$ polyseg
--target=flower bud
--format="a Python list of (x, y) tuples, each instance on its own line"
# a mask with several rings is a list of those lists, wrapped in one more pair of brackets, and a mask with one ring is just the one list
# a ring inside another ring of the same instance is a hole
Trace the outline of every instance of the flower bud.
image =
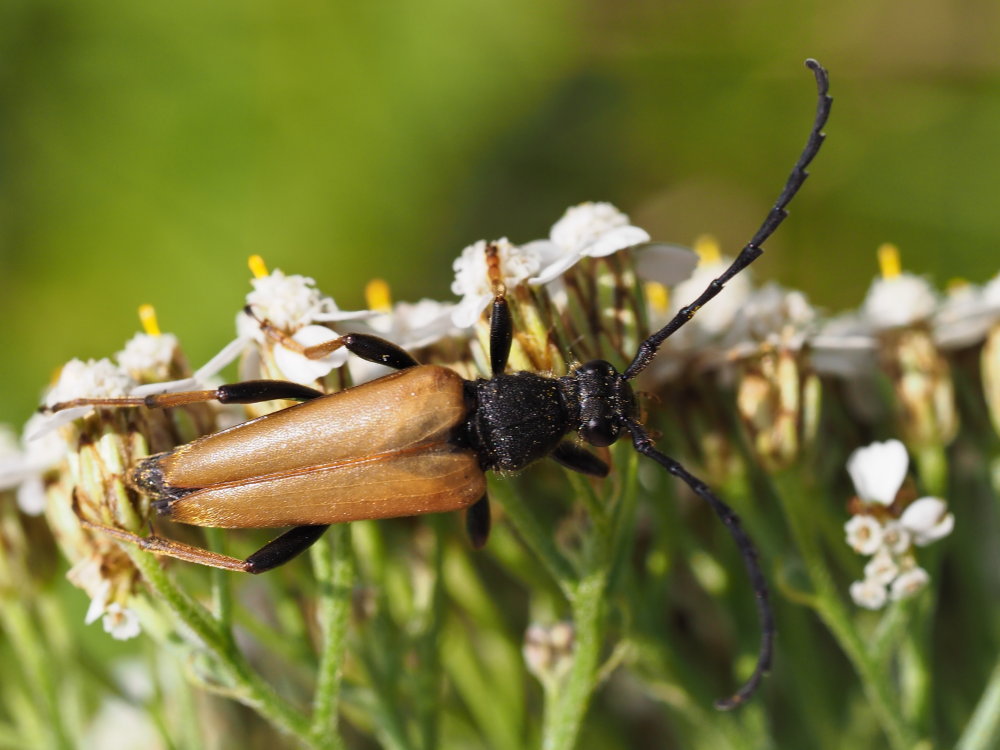
[(755, 454), (767, 470), (776, 471), (787, 468), (796, 462), (814, 439), (819, 410), (820, 388), (817, 376), (803, 366), (801, 356), (787, 348), (762, 352), (758, 357), (742, 361), (737, 394), (737, 408)]
[(891, 380), (897, 397), (896, 406), (901, 431), (907, 444), (917, 449), (945, 446), (953, 440), (958, 431), (958, 420), (950, 368), (935, 346), (928, 330), (923, 326), (889, 330), (882, 334), (881, 360), (883, 369)]

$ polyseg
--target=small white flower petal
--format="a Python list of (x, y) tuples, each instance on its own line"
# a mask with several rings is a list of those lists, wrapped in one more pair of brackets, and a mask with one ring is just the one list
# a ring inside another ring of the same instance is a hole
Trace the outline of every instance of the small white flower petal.
[(253, 289), (246, 297), (246, 304), (254, 308), (256, 314), (281, 330), (292, 331), (313, 321), (315, 314), (329, 311), (331, 301), (319, 292), (313, 279), (299, 275), (285, 275), (280, 269), (276, 269), (266, 276), (251, 279)]
[[(239, 336), (226, 345), (204, 365), (194, 372), (193, 378), (200, 383), (205, 383), (217, 375), (223, 369), (238, 358), (243, 351), (248, 347), (253, 338), (252, 336)], [(245, 314), (241, 313), (237, 319), (250, 319)], [(259, 325), (254, 321), (254, 328), (259, 334)]]
[(104, 630), (117, 640), (127, 640), (138, 636), (141, 632), (141, 627), (137, 615), (131, 610), (114, 601), (105, 610), (102, 621)]
[(537, 258), (539, 265), (543, 269), (549, 265), (563, 258), (566, 254), (565, 249), (548, 239), (542, 240), (534, 240), (520, 245), (521, 250)]
[(626, 248), (635, 246), (650, 240), (650, 236), (646, 231), (634, 226), (623, 226), (611, 230), (597, 237), (584, 248), (583, 254), (588, 257), (605, 257)]
[[(304, 384), (311, 384), (345, 362), (349, 356), (346, 348), (341, 348), (320, 359), (311, 359), (280, 345), (276, 345), (273, 353), (275, 362), (287, 379)], [(309, 325), (300, 329), (292, 336), (293, 340), (306, 347), (315, 346), (338, 338), (338, 334), (325, 326)]]
[(845, 525), (846, 543), (859, 554), (868, 555), (875, 554), (883, 544), (883, 528), (880, 522), (871, 515), (854, 515)]
[(567, 254), (555, 260), (546, 266), (542, 268), (538, 275), (529, 279), (528, 283), (534, 285), (540, 285), (549, 283), (560, 277), (580, 260), (581, 256), (571, 254)]
[(900, 518), (900, 524), (913, 535), (913, 542), (919, 546), (925, 546), (950, 534), (954, 526), (954, 515), (947, 512), (947, 505), (942, 499), (931, 497), (924, 497), (915, 501), (904, 510)]
[(123, 370), (107, 359), (82, 361), (74, 358), (63, 366), (59, 379), (46, 396), (45, 403), (51, 405), (79, 398), (111, 398), (125, 396), (135, 385), (134, 380)]
[(326, 312), (317, 312), (313, 314), (311, 320), (314, 322), (339, 322), (353, 320), (365, 320), (379, 315), (378, 311), (365, 310), (347, 311), (337, 309)]
[(25, 432), (25, 440), (29, 442), (43, 438), (59, 428), (89, 414), (93, 408), (86, 406), (65, 409), (55, 413), (40, 415), (40, 419)]
[(628, 217), (611, 204), (606, 202), (586, 202), (568, 208), (564, 214), (553, 226), (550, 233), (550, 239), (563, 248), (576, 252), (582, 252), (584, 248), (595, 243), (603, 236), (615, 229), (629, 225)]
[(540, 268), (538, 253), (535, 249), (514, 246), (505, 237), (491, 243), (481, 240), (465, 248), (460, 256), (452, 263), (455, 274), (451, 287), (453, 293), (462, 297), (453, 314), (453, 320), (458, 327), (463, 328), (473, 325), (493, 297), (493, 288), (488, 272), (486, 253), (488, 245), (493, 245), (496, 249), (502, 281), (508, 288), (512, 288), (537, 275)]
[(131, 390), (129, 395), (135, 397), (144, 397), (150, 395), (157, 395), (167, 393), (194, 390), (204, 383), (192, 377), (177, 380), (143, 384), (136, 387)]
[(990, 327), (995, 320), (997, 311), (990, 308), (986, 296), (986, 291), (973, 284), (966, 283), (951, 289), (935, 313), (933, 320), (933, 331), (935, 343), (941, 348), (950, 349), (960, 348), (972, 345), (983, 340)]
[(866, 565), (864, 569), (865, 579), (876, 582), (884, 586), (889, 585), (898, 574), (900, 569), (889, 550), (887, 546), (882, 546), (878, 551)]
[(17, 487), (17, 503), (20, 510), (25, 514), (31, 516), (40, 516), (46, 509), (46, 498), (44, 484), (39, 474), (27, 478)]
[(635, 264), (637, 273), (641, 278), (668, 286), (673, 286), (689, 278), (698, 265), (698, 255), (689, 248), (666, 243), (650, 242), (635, 247)]
[(124, 349), (116, 355), (117, 362), (124, 370), (134, 377), (142, 376), (147, 378), (151, 376), (161, 380), (166, 377), (178, 346), (177, 336), (168, 333), (156, 335), (137, 333), (125, 345)]
[[(103, 615), (108, 606), (108, 600), (111, 590), (111, 580), (101, 577), (98, 581), (84, 620), (85, 624), (90, 625)], [(89, 565), (89, 569), (95, 567)]]
[(868, 322), (860, 315), (853, 313), (846, 313), (834, 317), (821, 324), (820, 330), (810, 337), (810, 361), (818, 373), (845, 378), (855, 378), (876, 371), (875, 354), (878, 348), (878, 342)]
[(853, 582), (849, 589), (852, 600), (859, 606), (872, 610), (877, 610), (882, 608), (885, 604), (888, 598), (887, 590), (885, 585), (876, 580), (866, 578), (865, 580)]
[(925, 570), (919, 567), (913, 567), (899, 575), (892, 583), (890, 591), (890, 598), (895, 601), (911, 597), (926, 587), (930, 580), (929, 575)]
[(423, 299), (415, 303), (397, 303), (389, 313), (382, 313), (369, 319), (366, 324), (380, 336), (396, 344), (406, 350), (424, 348), (446, 337), (462, 335), (451, 319), (457, 305), (450, 303), (443, 303), (428, 299)]
[(868, 446), (856, 449), (848, 459), (847, 468), (859, 497), (866, 502), (876, 502), (886, 505), (891, 504), (904, 481), (908, 465), (908, 456), (905, 448), (900, 441), (894, 439), (883, 442), (875, 442)]
[(904, 272), (890, 278), (878, 278), (872, 283), (862, 307), (865, 316), (876, 329), (881, 330), (909, 325), (929, 318), (934, 312), (937, 306), (937, 299), (932, 287), (925, 279), (912, 274)]
[(452, 321), (456, 327), (462, 329), (471, 327), (477, 322), (480, 316), (490, 303), (494, 297), (490, 294), (464, 297), (455, 307), (452, 312)]
[[(704, 343), (694, 332), (700, 332), (702, 338), (713, 338), (728, 330), (733, 321), (741, 312), (753, 290), (752, 281), (748, 272), (744, 272), (731, 279), (726, 285), (724, 294), (720, 294), (701, 310), (678, 334), (685, 340), (690, 339), (690, 346), (701, 347)], [(677, 284), (672, 293), (669, 317), (673, 317), (683, 307), (693, 302), (711, 282), (727, 269), (732, 260), (724, 257), (717, 262), (704, 263), (698, 266), (687, 280)]]
[[(74, 358), (63, 366), (59, 379), (46, 396), (45, 404), (49, 406), (79, 398), (114, 398), (126, 396), (136, 385), (135, 381), (122, 369), (106, 359), (82, 361)], [(51, 414), (42, 414), (27, 423), (25, 429), (25, 442), (34, 441), (62, 426), (91, 413), (94, 407), (86, 406), (67, 409)]]
[(910, 532), (901, 524), (898, 521), (890, 520), (883, 525), (883, 545), (889, 549), (894, 555), (902, 555), (911, 546), (912, 538)]

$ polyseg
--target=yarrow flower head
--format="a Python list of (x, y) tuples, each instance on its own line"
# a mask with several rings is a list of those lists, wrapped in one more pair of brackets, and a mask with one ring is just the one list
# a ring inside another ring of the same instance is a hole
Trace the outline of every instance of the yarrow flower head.
[[(671, 339), (671, 344), (676, 347), (697, 349), (716, 340), (726, 333), (749, 298), (753, 290), (752, 280), (748, 272), (744, 272), (731, 279), (725, 287), (725, 293), (717, 296)], [(715, 238), (705, 235), (697, 238), (694, 249), (700, 260), (692, 275), (673, 289), (671, 306), (666, 319), (673, 317), (680, 309), (698, 297), (710, 283), (727, 269), (733, 260), (722, 255)]]
[(475, 324), (495, 296), (494, 281), (490, 278), (487, 248), (495, 250), (500, 273), (500, 280), (508, 289), (512, 289), (536, 274), (540, 267), (540, 258), (537, 250), (513, 245), (506, 237), (493, 242), (479, 241), (464, 248), (460, 256), (453, 263), (455, 277), (450, 290), (462, 298), (452, 312), (452, 321), (458, 328), (468, 328)]
[[(91, 620), (106, 613), (111, 603), (122, 608), (114, 619), (116, 633), (133, 635), (137, 632), (134, 619), (123, 611), (138, 579), (137, 572), (128, 557), (110, 537), (84, 529), (80, 521), (137, 531), (146, 524), (149, 512), (148, 500), (129, 487), (124, 479), (134, 459), (149, 454), (148, 435), (175, 434), (164, 425), (170, 417), (161, 412), (144, 414), (132, 409), (103, 409), (87, 406), (56, 412), (56, 417), (67, 415), (77, 418), (62, 425), (58, 435), (64, 444), (64, 459), (54, 477), (47, 480), (44, 487), (46, 517), (60, 547), (73, 566), (67, 576), (72, 583), (85, 591), (91, 598)], [(86, 362), (74, 359), (63, 367), (59, 379), (47, 395), (45, 403), (50, 406), (81, 398), (118, 398), (128, 396), (137, 383), (130, 375), (107, 359)], [(131, 624), (119, 630), (117, 624), (126, 620)]]
[(373, 314), (369, 311), (344, 311), (339, 309), (333, 299), (323, 294), (316, 288), (314, 279), (299, 275), (286, 275), (279, 269), (268, 272), (263, 260), (255, 255), (248, 260), (254, 278), (250, 281), (254, 289), (247, 294), (245, 308), (236, 315), (237, 338), (228, 344), (206, 364), (195, 372), (191, 380), (168, 384), (172, 389), (196, 387), (191, 383), (206, 383), (240, 355), (246, 355), (240, 374), (245, 378), (276, 378), (307, 384), (313, 384), (344, 363), (349, 355), (341, 348), (319, 357), (306, 356), (304, 350), (332, 342), (339, 337), (335, 331), (323, 324), (335, 322), (365, 319)]
[(730, 356), (741, 356), (744, 352), (758, 352), (761, 345), (797, 351), (802, 348), (812, 330), (817, 317), (816, 311), (802, 292), (786, 289), (775, 283), (770, 283), (750, 293), (740, 314), (734, 317), (724, 340), (724, 345), (730, 350)]
[[(388, 285), (382, 279), (375, 279), (367, 283), (365, 293), (366, 303), (374, 315), (357, 325), (358, 330), (372, 333), (397, 345), (412, 354), (416, 354), (419, 361), (428, 361), (451, 364), (467, 350), (470, 330), (457, 328), (452, 319), (456, 304), (444, 303), (429, 299), (423, 299), (415, 303), (403, 302), (392, 304)], [(370, 362), (359, 357), (350, 357), (348, 363), (353, 383), (359, 384), (392, 372), (391, 368)], [(426, 359), (417, 352), (431, 347), (430, 358)], [(457, 349), (459, 354), (450, 350)]]
[[(16, 489), (18, 507), (24, 514), (35, 516), (45, 511), (45, 479), (67, 455), (67, 444), (56, 430), (45, 426), (53, 418), (49, 415), (35, 414), (28, 421), (23, 429), (24, 436), (19, 447), (8, 427), (4, 426), (3, 447), (0, 451), (0, 490)], [(36, 435), (36, 439), (28, 439), (29, 435)]]
[(608, 202), (587, 202), (568, 208), (562, 218), (553, 225), (548, 240), (539, 240), (526, 244), (525, 248), (538, 253), (542, 269), (529, 281), (533, 284), (543, 284), (553, 281), (585, 257), (605, 257), (623, 249), (649, 241), (650, 237), (646, 231), (630, 224), (628, 216)]
[(901, 271), (898, 247), (885, 242), (877, 251), (882, 275), (874, 280), (862, 305), (863, 314), (874, 330), (879, 331), (908, 326), (921, 321), (929, 320), (936, 310), (938, 303), (937, 296), (927, 279)]
[(568, 622), (558, 622), (548, 626), (534, 623), (526, 629), (522, 651), (527, 668), (533, 674), (550, 690), (557, 689), (566, 676), (572, 664), (572, 658), (575, 645), (575, 633), (573, 625)]
[(896, 439), (857, 449), (849, 458), (847, 468), (858, 495), (854, 516), (845, 524), (846, 542), (859, 554), (872, 556), (865, 568), (865, 578), (850, 585), (850, 594), (857, 605), (870, 609), (880, 609), (887, 601), (905, 598), (914, 595), (929, 582), (929, 575), (917, 565), (913, 546), (925, 546), (950, 534), (954, 526), (954, 516), (947, 509), (947, 504), (939, 498), (925, 497), (907, 503), (900, 493), (905, 480), (908, 466), (908, 457), (904, 446)]
[(945, 296), (933, 318), (933, 331), (935, 343), (943, 349), (957, 349), (975, 345), (983, 341), (991, 330), (1000, 320), (1000, 274), (998, 274), (982, 286), (959, 280), (949, 283)]

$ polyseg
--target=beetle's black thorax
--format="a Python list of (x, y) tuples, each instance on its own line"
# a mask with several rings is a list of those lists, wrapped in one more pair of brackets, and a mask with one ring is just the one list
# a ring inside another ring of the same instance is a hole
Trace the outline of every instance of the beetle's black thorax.
[(469, 426), (469, 438), (479, 452), (482, 468), (500, 471), (516, 471), (551, 453), (561, 440), (574, 426), (562, 392), (560, 380), (524, 371), (467, 382), (467, 394), (473, 403)]

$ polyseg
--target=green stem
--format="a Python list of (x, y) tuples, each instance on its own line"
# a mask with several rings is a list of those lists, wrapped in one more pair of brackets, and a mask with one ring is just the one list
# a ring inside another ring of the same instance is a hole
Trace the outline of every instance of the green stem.
[(574, 618), (575, 642), (573, 665), (558, 695), (547, 694), (542, 745), (543, 750), (570, 750), (575, 746), (587, 708), (597, 682), (601, 648), (603, 637), (604, 605), (607, 577), (607, 569), (599, 569), (584, 578), (573, 588), (570, 598)]
[(445, 537), (441, 516), (432, 516), (426, 520), (434, 532), (433, 548), (429, 553), (431, 560), (431, 574), (430, 591), (425, 600), (420, 601), (416, 617), (420, 623), (419, 633), (416, 639), (415, 648), (419, 666), (416, 676), (416, 713), (419, 747), (429, 750), (438, 747), (439, 715), (441, 711), (442, 680), (441, 675), (442, 670), (439, 643), (442, 620), (442, 611), (445, 606), (443, 580), (443, 568)]
[(863, 688), (874, 713), (894, 750), (911, 750), (916, 744), (915, 731), (905, 723), (887, 670), (883, 670), (868, 653), (849, 616), (817, 543), (817, 536), (806, 518), (811, 503), (817, 502), (815, 490), (808, 487), (795, 468), (774, 475), (774, 482), (795, 542), (802, 557), (816, 596), (816, 610), (851, 662), (862, 683)]
[(0, 617), (14, 652), (21, 664), (20, 672), (26, 676), (34, 698), (32, 704), (41, 720), (40, 725), (47, 728), (51, 734), (48, 740), (53, 747), (70, 749), (72, 746), (62, 720), (57, 685), (54, 680), (55, 670), (47, 661), (45, 645), (38, 639), (39, 629), (26, 606), (20, 600), (7, 598), (0, 607)]
[(956, 746), (956, 750), (989, 750), (1000, 745), (1000, 660), (998, 660), (988, 681), (985, 689), (967, 725)]
[(338, 728), (339, 700), (354, 578), (354, 570), (351, 547), (350, 528), (346, 523), (332, 526), (321, 541), (312, 548), (311, 555), (318, 589), (317, 602), (317, 615), (321, 637), (320, 657), (313, 703), (311, 733), (314, 742), (318, 744), (325, 739), (334, 748), (344, 747)]
[[(211, 571), (213, 606), (216, 619), (220, 625), (228, 629), (232, 626), (232, 599), (231, 574), (227, 571), (213, 567)], [(225, 544), (226, 536), (222, 529), (206, 528), (206, 535), (210, 548), (222, 554), (226, 554)]]
[(947, 492), (948, 476), (948, 461), (944, 446), (939, 444), (914, 449), (915, 463), (921, 484), (925, 492), (936, 497), (945, 497)]
[(331, 747), (328, 737), (319, 742), (310, 736), (309, 719), (282, 700), (266, 682), (254, 671), (230, 638), (228, 631), (222, 629), (204, 608), (175, 586), (153, 555), (130, 545), (123, 543), (123, 547), (152, 589), (181, 622), (201, 640), (239, 692), (239, 700), (255, 710), (279, 729), (295, 736), (306, 746), (322, 748)]
[(500, 500), (512, 523), (526, 543), (547, 568), (550, 574), (557, 582), (565, 595), (570, 598), (576, 575), (571, 564), (558, 549), (550, 534), (543, 529), (518, 493), (507, 480), (495, 481), (490, 486), (492, 494)]

